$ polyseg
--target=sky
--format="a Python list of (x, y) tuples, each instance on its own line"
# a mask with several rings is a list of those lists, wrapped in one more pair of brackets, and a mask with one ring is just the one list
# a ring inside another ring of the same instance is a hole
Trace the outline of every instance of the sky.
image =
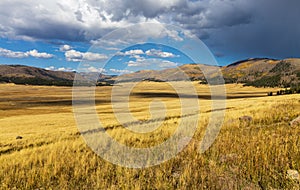
[[(52, 70), (71, 71), (78, 70), (78, 66), (84, 65), (86, 70), (96, 72), (105, 72), (111, 74), (120, 74), (133, 72), (143, 68), (160, 69), (179, 66), (179, 65), (196, 61), (189, 56), (189, 50), (176, 48), (189, 42), (189, 35), (202, 41), (194, 45), (198, 52), (209, 50), (219, 65), (227, 65), (239, 60), (258, 57), (280, 59), (295, 57), (300, 57), (300, 0), (294, 0), (197, 0), (77, 0), (53, 1), (35, 0), (0, 0), (0, 64), (17, 64), (33, 66)], [(163, 29), (156, 25), (150, 25), (146, 23), (166, 24), (180, 28), (180, 30), (168, 29)], [(134, 27), (134, 35), (124, 35), (128, 28), (140, 23), (146, 24)], [(153, 43), (153, 38), (159, 38), (161, 43)], [(208, 59), (198, 59), (205, 64)], [(175, 43), (168, 42), (171, 38)], [(110, 62), (105, 66), (101, 63)], [(117, 41), (121, 46), (115, 46)], [(199, 53), (199, 56), (206, 56), (203, 54)], [(197, 47), (197, 45), (208, 47)]]

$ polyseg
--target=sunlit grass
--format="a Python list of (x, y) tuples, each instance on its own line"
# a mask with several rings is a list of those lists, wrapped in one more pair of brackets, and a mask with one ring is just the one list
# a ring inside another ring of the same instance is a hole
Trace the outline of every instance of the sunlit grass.
[[(300, 95), (292, 95), (267, 97), (266, 93), (275, 89), (260, 89), (238, 85), (227, 85), (228, 97), (226, 115), (220, 134), (210, 149), (201, 155), (198, 149), (211, 113), (210, 100), (199, 99), (200, 108), (198, 129), (189, 145), (176, 157), (160, 165), (148, 168), (138, 169), (129, 169), (114, 165), (97, 156), (85, 143), (84, 139), (79, 135), (69, 101), (71, 101), (71, 89), (54, 87), (50, 89), (46, 87), (16, 86), (0, 86), (7, 91), (0, 91), (1, 98), (10, 100), (11, 105), (1, 102), (2, 109), (0, 119), (0, 189), (34, 189), (38, 188), (55, 189), (202, 189), (300, 189), (299, 181), (287, 179), (287, 170), (292, 169), (300, 171), (300, 127), (290, 127), (289, 122), (300, 115)], [(167, 117), (159, 128), (148, 134), (136, 134), (121, 127), (112, 113), (112, 108), (109, 102), (110, 86), (97, 89), (97, 97), (99, 101), (96, 108), (100, 118), (104, 123), (108, 133), (121, 143), (134, 147), (149, 147), (157, 145), (173, 134), (181, 119), (178, 98), (160, 98), (167, 106)], [(138, 97), (132, 96), (130, 108), (136, 118), (140, 120), (145, 120), (150, 118), (148, 107), (153, 98)], [(147, 88), (137, 87), (136, 91), (143, 91), (174, 92), (162, 83), (145, 83)], [(206, 86), (195, 84), (199, 95), (210, 95)], [(241, 122), (238, 118), (247, 115), (254, 119), (250, 122)], [(22, 140), (17, 140), (15, 136), (23, 136)], [(22, 90), (26, 90), (27, 94), (23, 94)], [(155, 121), (148, 124), (155, 125)], [(249, 97), (254, 95), (258, 97)]]

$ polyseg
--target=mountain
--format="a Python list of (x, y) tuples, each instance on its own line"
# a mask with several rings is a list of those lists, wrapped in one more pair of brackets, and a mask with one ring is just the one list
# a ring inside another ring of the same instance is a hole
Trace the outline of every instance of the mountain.
[[(21, 65), (0, 65), (0, 82), (11, 82), (17, 84), (43, 85), (69, 86), (73, 86), (73, 81), (76, 74), (76, 72), (72, 72), (54, 71), (44, 69), (33, 67)], [(86, 74), (82, 73), (84, 74), (77, 75), (78, 79), (82, 81), (86, 84), (90, 81), (92, 77), (96, 74), (99, 75), (96, 73), (90, 73)], [(104, 75), (100, 75), (100, 79), (107, 80), (108, 80), (112, 77)]]
[(253, 86), (262, 87), (266, 86), (273, 87), (278, 86), (283, 87), (287, 87), (300, 84), (300, 59), (292, 58), (290, 59), (278, 60), (263, 58), (261, 59), (250, 59), (234, 63), (229, 65), (222, 68), (222, 72), (226, 81), (230, 82), (239, 83), (245, 83), (246, 85)]
[[(239, 61), (223, 67), (212, 66), (201, 64), (188, 64), (180, 66), (177, 68), (166, 69), (161, 71), (147, 70), (139, 71), (134, 73), (123, 75), (118, 78), (118, 82), (122, 82), (139, 80), (162, 81), (176, 81), (189, 79), (190, 80), (198, 80), (207, 83), (206, 77), (212, 80), (216, 77), (216, 72), (219, 68), (223, 75), (224, 79), (226, 83), (243, 83), (246, 85), (256, 86), (258, 87), (269, 86), (273, 87), (277, 86), (288, 87), (292, 85), (296, 85), (300, 83), (300, 59), (291, 59), (279, 60), (264, 58), (253, 58), (255, 59), (250, 59)], [(205, 78), (202, 71), (205, 71), (209, 73)]]
[(46, 85), (70, 85), (73, 83), (73, 79), (75, 75), (76, 74), (72, 72), (52, 71), (38, 68), (20, 65), (0, 65), (0, 82), (12, 82), (18, 84), (25, 84)]
[(152, 81), (173, 81), (192, 80), (194, 81), (199, 80), (205, 80), (205, 77), (202, 71), (207, 71), (204, 73), (209, 73), (210, 76), (214, 76), (214, 73), (221, 67), (215, 66), (211, 66), (203, 64), (186, 64), (180, 66), (176, 68), (173, 68), (161, 70), (144, 70), (129, 74), (125, 74), (118, 77), (117, 80), (118, 82), (135, 81), (145, 80)]
[[(134, 73), (121, 75), (122, 76), (112, 76), (100, 74), (100, 75), (97, 85), (110, 85), (116, 82), (118, 83), (130, 81), (139, 81), (144, 80), (161, 82), (162, 81), (175, 81), (188, 80), (199, 81), (202, 83), (207, 83), (207, 77), (211, 83), (211, 81), (218, 81), (217, 70), (221, 71), (226, 83), (243, 83), (246, 85), (261, 87), (287, 87), (300, 85), (300, 59), (295, 58), (279, 60), (264, 58), (257, 58), (253, 59), (249, 59), (236, 62), (224, 67), (212, 66), (201, 64), (188, 64), (173, 68), (161, 70), (142, 70)], [(74, 72), (52, 71), (33, 67), (18, 65), (0, 65), (0, 82), (12, 82), (18, 84), (47, 85), (55, 85), (72, 86), (74, 77), (76, 73)], [(83, 80), (85, 85), (93, 85), (92, 80), (97, 73), (80, 73), (79, 78)], [(205, 71), (206, 75), (205, 77), (202, 71)]]

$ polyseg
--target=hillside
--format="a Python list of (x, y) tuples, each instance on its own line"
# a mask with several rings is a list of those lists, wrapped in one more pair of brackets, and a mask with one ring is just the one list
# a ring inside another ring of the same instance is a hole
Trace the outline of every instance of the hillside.
[(22, 84), (51, 85), (69, 85), (73, 84), (73, 79), (75, 75), (73, 72), (52, 71), (38, 68), (20, 65), (0, 65), (0, 82), (10, 82), (18, 84)]
[[(264, 87), (285, 87), (296, 86), (300, 84), (300, 59), (292, 58), (294, 59), (277, 60), (265, 58), (255, 58), (236, 62), (224, 67), (210, 66), (202, 64), (187, 64), (174, 68), (159, 70), (142, 70), (134, 73), (121, 75), (120, 77), (105, 75), (101, 74), (97, 85), (109, 85), (115, 82), (139, 81), (146, 80), (159, 82), (164, 81), (179, 81), (186, 80), (201, 81), (201, 83), (207, 83), (206, 78), (208, 77), (214, 79), (216, 76), (216, 71), (220, 68), (226, 83), (242, 83), (249, 86)], [(52, 71), (38, 68), (19, 65), (0, 65), (0, 82), (12, 82), (18, 84), (47, 85), (60, 85), (69, 86), (73, 85), (73, 81), (75, 74), (75, 72)], [(80, 73), (80, 76), (86, 81), (98, 73)], [(209, 74), (205, 77), (202, 71)]]
[(120, 82), (129, 81), (141, 80), (158, 81), (174, 81), (191, 80), (195, 81), (196, 80), (205, 80), (205, 77), (202, 71), (204, 71), (204, 70), (212, 76), (214, 75), (214, 71), (215, 71), (220, 67), (214, 66), (210, 66), (202, 64), (184, 64), (186, 65), (182, 65), (177, 68), (173, 68), (161, 70), (146, 70), (135, 72), (136, 73), (127, 74), (120, 76), (116, 79)]
[[(300, 59), (293, 59), (277, 60), (264, 58), (260, 59), (250, 59), (237, 62), (221, 68), (222, 73), (226, 83), (245, 83), (245, 85), (255, 86), (262, 87), (267, 86), (276, 87), (274, 86), (287, 87), (292, 86), (300, 83)], [(215, 78), (215, 72), (218, 67), (214, 66), (210, 66), (201, 64), (188, 64), (177, 67), (179, 68), (174, 68), (157, 71), (150, 70), (140, 71), (130, 74), (123, 75), (118, 78), (118, 81), (140, 80), (161, 81), (178, 81), (187, 79), (194, 80), (199, 80), (206, 84), (206, 80), (203, 74), (202, 70), (206, 70), (206, 72), (210, 75), (205, 77)]]
[[(72, 86), (73, 82), (76, 72), (72, 72), (54, 71), (44, 69), (33, 67), (21, 65), (0, 65), (0, 83), (6, 82), (5, 83), (9, 82), (17, 84), (43, 85), (68, 86)], [(96, 73), (90, 73), (84, 74), (84, 73), (80, 75), (78, 75), (79, 79), (81, 79), (86, 82), (87, 81)], [(111, 78), (110, 76), (100, 75), (100, 79), (107, 80)]]
[(226, 80), (235, 83), (245, 83), (246, 85), (253, 86), (262, 87), (266, 86), (273, 87), (277, 86), (284, 87), (289, 87), (300, 83), (300, 59), (290, 59), (280, 60), (268, 59), (264, 58), (262, 59), (250, 59), (232, 64), (222, 68), (222, 72)]

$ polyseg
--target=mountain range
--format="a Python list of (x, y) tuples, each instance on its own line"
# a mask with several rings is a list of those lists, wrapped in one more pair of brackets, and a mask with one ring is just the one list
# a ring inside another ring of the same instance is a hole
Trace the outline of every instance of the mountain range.
[(255, 59), (250, 59), (239, 61), (223, 67), (212, 66), (201, 64), (188, 64), (177, 67), (179, 68), (174, 68), (157, 71), (151, 70), (145, 70), (129, 74), (123, 75), (118, 78), (118, 82), (133, 80), (167, 81), (191, 80), (195, 81), (199, 81), (205, 84), (208, 81), (212, 82), (216, 75), (217, 70), (221, 72), (226, 83), (242, 83), (249, 86), (266, 87), (288, 87), (300, 84), (300, 59), (293, 58), (289, 59), (279, 60), (264, 58), (253, 58)]
[[(226, 83), (242, 83), (246, 85), (261, 87), (288, 87), (298, 85), (300, 85), (300, 59), (294, 58), (279, 60), (264, 58), (254, 58), (236, 62), (226, 66), (221, 67), (202, 64), (187, 64), (174, 68), (159, 70), (142, 70), (134, 73), (121, 75), (122, 76), (112, 76), (101, 74), (99, 78), (98, 85), (110, 85), (116, 82), (120, 83), (130, 81), (139, 81), (143, 80), (160, 82), (165, 81), (174, 81), (189, 80), (198, 81), (205, 84), (208, 80), (210, 84), (216, 76), (217, 78), (216, 71), (221, 71), (221, 72)], [(45, 85), (54, 85), (69, 86), (73, 85), (73, 80), (76, 72), (51, 71), (39, 68), (20, 65), (0, 65), (0, 82), (10, 82), (18, 84)], [(94, 73), (80, 73), (79, 78), (86, 82)]]

